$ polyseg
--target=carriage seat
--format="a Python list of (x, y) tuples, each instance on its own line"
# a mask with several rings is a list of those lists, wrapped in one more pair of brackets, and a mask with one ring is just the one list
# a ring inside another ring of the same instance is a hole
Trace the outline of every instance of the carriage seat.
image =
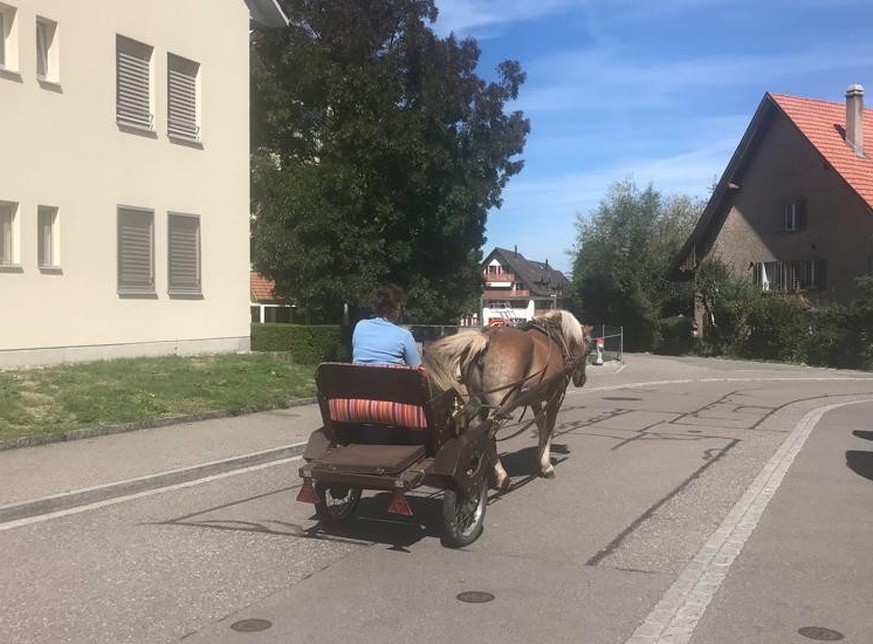
[(339, 363), (321, 363), (316, 373), (318, 400), (324, 424), (333, 444), (392, 444), (425, 445), (431, 455), (453, 433), (452, 426), (447, 421), (455, 396), (454, 392), (433, 394), (427, 372), (423, 367), (419, 367)]

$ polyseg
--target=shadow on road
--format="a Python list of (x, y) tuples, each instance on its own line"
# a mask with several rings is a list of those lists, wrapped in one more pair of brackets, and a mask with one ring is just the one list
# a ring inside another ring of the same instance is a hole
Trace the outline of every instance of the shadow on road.
[(846, 452), (846, 463), (847, 467), (857, 474), (869, 480), (873, 481), (873, 452), (867, 451), (850, 450)]
[(859, 438), (867, 440), (873, 440), (873, 431), (857, 430), (853, 431), (853, 435)]

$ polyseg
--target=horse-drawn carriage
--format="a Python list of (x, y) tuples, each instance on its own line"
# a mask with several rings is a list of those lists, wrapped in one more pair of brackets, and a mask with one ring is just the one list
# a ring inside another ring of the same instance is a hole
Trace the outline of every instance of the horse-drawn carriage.
[[(482, 532), (487, 500), (489, 467), (494, 466), (498, 487), (506, 487), (509, 482), (496, 454), (495, 432), (514, 408), (531, 406), (540, 432), (540, 459), (543, 476), (554, 476), (548, 455), (554, 420), (571, 377), (579, 384), (588, 351), (588, 340), (580, 324), (566, 312), (563, 326), (560, 315), (524, 330), (504, 326), (477, 333), (464, 333), (437, 341), (425, 355), (426, 367), (381, 366), (338, 363), (322, 363), (315, 374), (323, 426), (311, 434), (299, 473), (303, 481), (297, 500), (313, 503), (320, 522), (331, 525), (348, 519), (354, 512), (364, 490), (393, 492), (388, 513), (412, 515), (405, 494), (422, 485), (443, 489), (441, 542), (448, 547), (463, 547), (475, 541)], [(494, 371), (488, 360), (499, 361), (499, 375), (488, 377)], [(506, 347), (517, 345), (519, 350), (506, 351)], [(494, 351), (484, 351), (491, 342)]]

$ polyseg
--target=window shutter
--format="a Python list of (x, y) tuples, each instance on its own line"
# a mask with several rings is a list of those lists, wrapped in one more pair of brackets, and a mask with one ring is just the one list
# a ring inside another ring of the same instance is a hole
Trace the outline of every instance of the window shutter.
[(0, 204), (0, 265), (9, 265), (13, 264), (13, 212), (11, 206), (4, 204)]
[(119, 48), (117, 52), (117, 119), (120, 124), (151, 129), (153, 125), (150, 109), (150, 59), (125, 50), (119, 39)]
[(37, 50), (37, 76), (45, 79), (48, 75), (48, 45), (49, 41), (47, 31), (48, 25), (41, 21), (37, 21), (36, 28)]
[(827, 262), (824, 258), (820, 260), (816, 260), (814, 264), (814, 284), (815, 288), (824, 289), (827, 287)]
[(797, 219), (796, 222), (798, 230), (805, 230), (807, 221), (807, 215), (806, 200), (799, 200), (796, 204), (796, 215)]
[(153, 216), (152, 212), (120, 209), (119, 214), (119, 233), (118, 268), (119, 292), (131, 294), (149, 294), (154, 293), (153, 246)]
[(168, 133), (172, 136), (195, 140), (199, 135), (196, 110), (197, 106), (196, 87), (198, 64), (170, 55), (168, 59)]
[(199, 294), (201, 290), (200, 257), (199, 222), (198, 217), (171, 215), (168, 218), (168, 266), (169, 292), (177, 294)]
[(5, 67), (6, 63), (6, 38), (5, 15), (0, 9), (0, 67)]

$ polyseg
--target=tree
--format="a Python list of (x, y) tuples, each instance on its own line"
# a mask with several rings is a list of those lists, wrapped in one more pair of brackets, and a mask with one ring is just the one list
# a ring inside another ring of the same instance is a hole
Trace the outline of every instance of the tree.
[(682, 195), (665, 198), (650, 185), (641, 192), (631, 178), (614, 183), (591, 218), (577, 217), (578, 235), (574, 261), (571, 301), (573, 308), (587, 320), (624, 326), (628, 348), (647, 349), (652, 348), (657, 319), (664, 316), (691, 313), (693, 300), (689, 285), (671, 283), (666, 278), (667, 269), (691, 230), (702, 209), (698, 201)]
[(504, 61), (497, 67), (497, 81), (487, 83), (476, 74), (480, 50), (473, 39), (438, 38), (428, 26), (437, 17), (433, 0), (290, 0), (284, 4), (292, 24), (288, 29), (255, 31), (252, 46), (253, 256), (255, 268), (276, 282), (278, 293), (327, 318), (337, 319), (344, 301), (356, 306), (366, 302), (370, 291), (381, 282), (394, 282), (406, 290), (409, 320), (448, 323), (474, 307), (481, 290), (480, 263), (487, 212), (501, 204), (501, 192), (510, 177), (522, 170), (521, 154), (530, 124), (521, 112), (505, 113), (506, 104), (516, 98), (525, 77), (517, 61)]

